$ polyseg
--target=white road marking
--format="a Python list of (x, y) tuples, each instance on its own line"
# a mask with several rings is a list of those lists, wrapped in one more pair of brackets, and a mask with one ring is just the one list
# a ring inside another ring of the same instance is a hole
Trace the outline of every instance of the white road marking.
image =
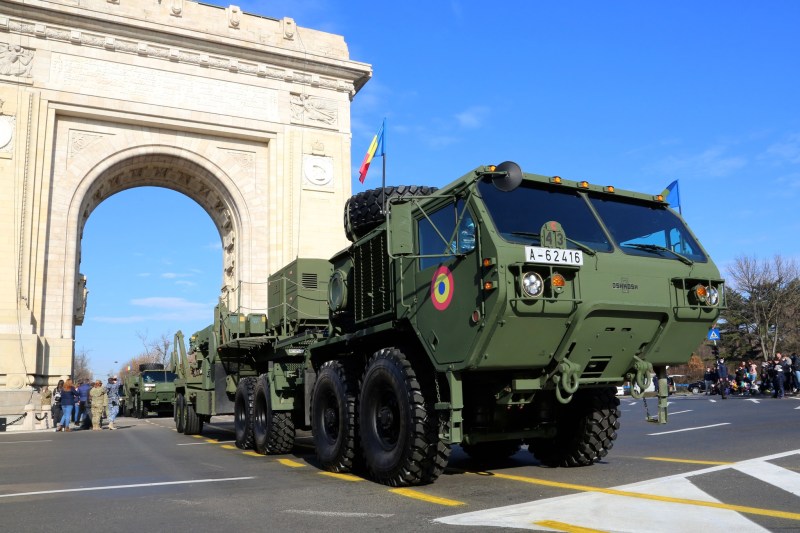
[(49, 440), (34, 440), (20, 441), (16, 441), (0, 442), (0, 444), (12, 444), (29, 443), (50, 442), (54, 441), (51, 439)]
[(214, 479), (205, 479), (165, 482), (147, 483), (124, 485), (103, 486), (68, 489), (62, 489), (43, 491), (37, 491), (18, 493), (4, 494), (0, 494), (0, 498), (6, 498), (37, 495), (92, 491), (111, 490), (174, 485), (222, 482), (244, 480), (255, 479), (254, 475), (247, 477), (222, 478)]
[(745, 399), (748, 401), (752, 402), (759, 405), (760, 401), (756, 399)]
[(735, 510), (718, 507), (708, 507), (673, 501), (659, 501), (658, 497), (724, 504), (692, 483), (689, 478), (733, 468), (768, 483), (779, 483), (779, 487), (789, 486), (793, 491), (797, 489), (800, 475), (787, 471), (789, 475), (780, 472), (781, 468), (774, 465), (763, 474), (766, 461), (800, 454), (800, 449), (769, 456), (744, 461), (730, 465), (719, 465), (683, 474), (679, 474), (612, 488), (611, 490), (650, 495), (654, 499), (640, 499), (618, 494), (598, 492), (586, 492), (439, 518), (433, 521), (452, 525), (505, 527), (554, 531), (563, 531), (545, 527), (542, 523), (555, 520), (568, 521), (571, 526), (624, 533), (637, 533), (643, 530), (658, 532), (696, 530), (699, 524), (714, 524), (714, 531), (741, 531), (759, 533), (768, 531)]
[(800, 496), (800, 474), (791, 471), (780, 467), (765, 461), (760, 461), (743, 464), (736, 464), (732, 467), (736, 470), (798, 496)]
[(301, 514), (336, 517), (354, 517), (377, 518), (389, 518), (394, 516), (394, 514), (367, 513), (351, 512), (320, 511), (306, 510), (295, 510), (290, 509), (282, 511), (288, 513)]
[(222, 444), (230, 442), (235, 442), (232, 440), (227, 440), (225, 441), (220, 441), (210, 442), (206, 441), (202, 442), (199, 442), (181, 443), (175, 445), (179, 446), (202, 445), (205, 444)]
[(669, 415), (673, 415), (685, 413), (694, 411), (692, 410), (685, 410), (683, 411), (669, 412)]
[(726, 425), (730, 425), (730, 423), (720, 423), (711, 425), (688, 428), (681, 429), (647, 434), (649, 436), (655, 436), (668, 434), (689, 431), (709, 428), (722, 426)]

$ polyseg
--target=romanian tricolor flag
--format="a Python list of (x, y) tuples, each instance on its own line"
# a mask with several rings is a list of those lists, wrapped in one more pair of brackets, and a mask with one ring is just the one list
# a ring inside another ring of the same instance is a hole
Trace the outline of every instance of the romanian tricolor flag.
[(384, 154), (384, 136), (385, 120), (378, 133), (373, 138), (362, 163), (359, 172), (359, 179), (360, 183), (364, 183), (368, 171), (371, 163), (376, 154), (383, 156)]

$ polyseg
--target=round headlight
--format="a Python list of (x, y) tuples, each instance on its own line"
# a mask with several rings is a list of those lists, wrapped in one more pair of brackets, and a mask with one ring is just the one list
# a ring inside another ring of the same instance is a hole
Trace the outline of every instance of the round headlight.
[(713, 287), (709, 287), (707, 293), (707, 303), (712, 306), (716, 306), (719, 301), (719, 293), (717, 289)]
[(544, 283), (542, 278), (538, 273), (532, 272), (528, 272), (523, 275), (522, 280), (522, 290), (525, 295), (531, 297), (538, 297), (542, 294), (544, 287)]
[(336, 270), (329, 281), (328, 292), (328, 302), (330, 311), (334, 312), (339, 311), (346, 307), (347, 303), (347, 289), (345, 275), (341, 270)]

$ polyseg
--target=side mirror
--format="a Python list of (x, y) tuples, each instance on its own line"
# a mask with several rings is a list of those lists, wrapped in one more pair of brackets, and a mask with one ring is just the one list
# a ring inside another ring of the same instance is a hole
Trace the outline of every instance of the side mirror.
[(413, 253), (413, 231), (412, 202), (391, 202), (388, 209), (387, 226), (389, 255), (394, 257), (398, 256), (409, 255)]
[(521, 183), (523, 178), (523, 174), (519, 165), (511, 161), (507, 161), (497, 165), (492, 179), (493, 185), (498, 189), (504, 192), (509, 192), (515, 190)]

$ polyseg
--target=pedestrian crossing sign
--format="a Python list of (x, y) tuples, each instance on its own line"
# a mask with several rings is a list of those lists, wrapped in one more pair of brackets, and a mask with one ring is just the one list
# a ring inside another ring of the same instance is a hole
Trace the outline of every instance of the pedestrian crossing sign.
[(720, 333), (718, 328), (713, 328), (711, 329), (710, 329), (708, 334), (707, 339), (711, 341), (719, 341), (720, 339)]

